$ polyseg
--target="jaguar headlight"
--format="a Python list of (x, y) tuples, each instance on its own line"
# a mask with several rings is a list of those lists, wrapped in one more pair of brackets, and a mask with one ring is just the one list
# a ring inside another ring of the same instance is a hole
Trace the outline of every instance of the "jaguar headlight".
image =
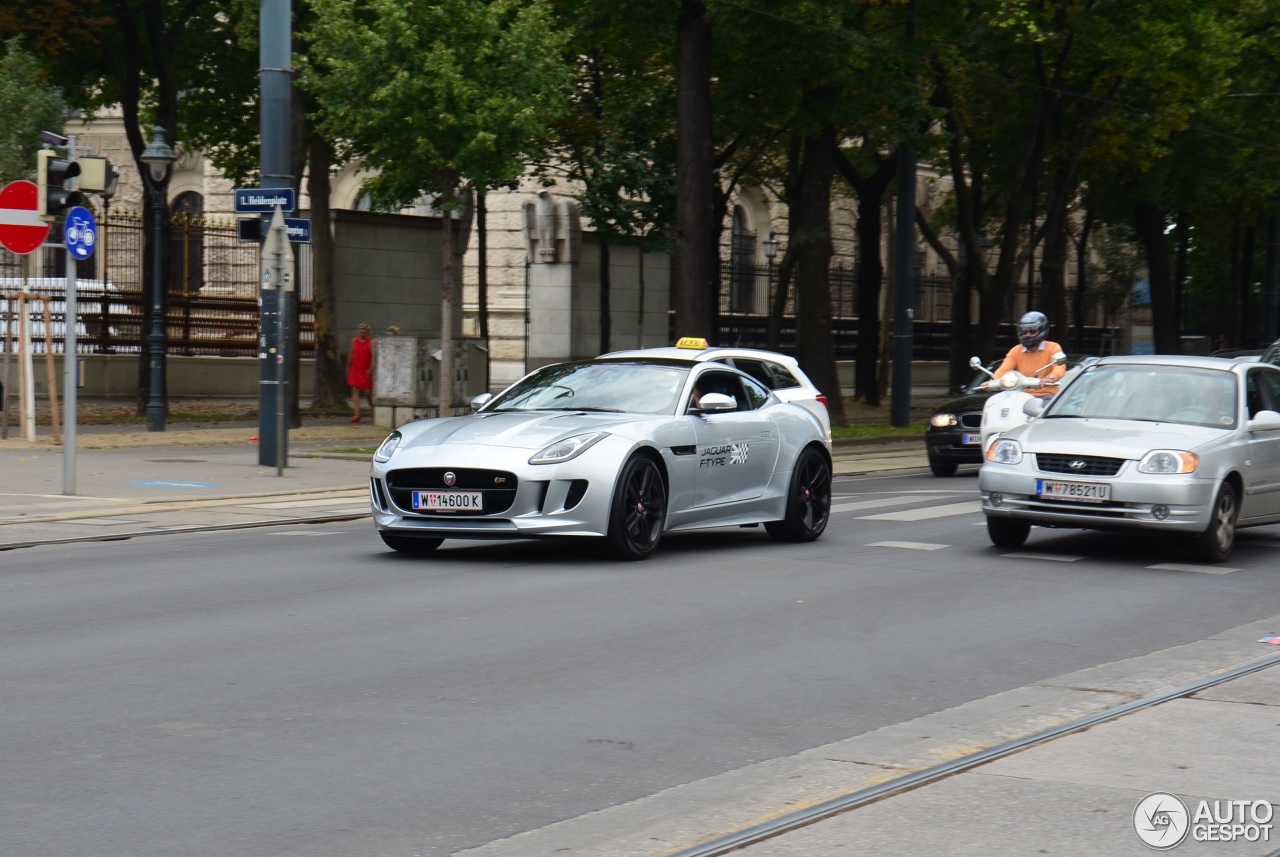
[(529, 459), (529, 464), (553, 464), (568, 461), (576, 457), (600, 441), (609, 436), (608, 432), (599, 431), (575, 436), (561, 440), (545, 448)]
[(375, 452), (374, 457), (375, 461), (381, 463), (388, 461), (392, 456), (398, 447), (402, 439), (402, 434), (396, 431), (390, 434), (381, 444)]
[(939, 413), (931, 416), (930, 420), (931, 426), (942, 428), (956, 425), (958, 421), (954, 413)]
[(986, 456), (988, 461), (1001, 464), (1015, 465), (1021, 462), (1023, 455), (1020, 444), (1016, 441), (1002, 438), (998, 438), (991, 444)]
[(1138, 464), (1138, 472), (1152, 474), (1181, 474), (1192, 473), (1197, 469), (1199, 458), (1195, 453), (1177, 450), (1153, 450), (1145, 455)]

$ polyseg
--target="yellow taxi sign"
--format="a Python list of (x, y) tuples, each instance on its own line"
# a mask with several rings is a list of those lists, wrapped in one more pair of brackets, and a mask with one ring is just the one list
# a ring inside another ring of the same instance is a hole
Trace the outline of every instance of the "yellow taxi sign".
[(682, 337), (676, 341), (676, 348), (687, 349), (706, 349), (708, 345), (706, 338), (692, 337)]

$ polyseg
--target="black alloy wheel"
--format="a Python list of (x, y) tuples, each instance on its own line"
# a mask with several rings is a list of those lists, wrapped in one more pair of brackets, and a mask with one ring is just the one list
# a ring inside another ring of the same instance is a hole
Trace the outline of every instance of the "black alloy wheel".
[(609, 527), (606, 539), (609, 553), (617, 559), (634, 561), (647, 558), (658, 546), (664, 529), (667, 511), (667, 492), (660, 468), (650, 457), (639, 453), (628, 460), (619, 477), (611, 505)]
[(765, 522), (766, 531), (774, 540), (800, 542), (814, 541), (821, 536), (829, 520), (832, 486), (832, 473), (825, 456), (816, 447), (810, 446), (802, 451), (793, 469), (791, 482), (786, 502), (786, 516), (782, 521)]

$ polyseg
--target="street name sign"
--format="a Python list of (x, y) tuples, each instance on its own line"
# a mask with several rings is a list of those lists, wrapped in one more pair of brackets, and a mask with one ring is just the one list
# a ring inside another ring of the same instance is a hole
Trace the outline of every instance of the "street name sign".
[(38, 216), (39, 198), (39, 188), (34, 182), (20, 180), (7, 184), (0, 191), (0, 244), (15, 254), (29, 254), (41, 246), (48, 236), (51, 225)]
[(289, 241), (295, 243), (311, 243), (311, 218), (284, 218), (284, 221)]
[(278, 207), (287, 212), (293, 211), (296, 206), (296, 191), (290, 187), (282, 188), (234, 188), (234, 208), (237, 213), (271, 213)]

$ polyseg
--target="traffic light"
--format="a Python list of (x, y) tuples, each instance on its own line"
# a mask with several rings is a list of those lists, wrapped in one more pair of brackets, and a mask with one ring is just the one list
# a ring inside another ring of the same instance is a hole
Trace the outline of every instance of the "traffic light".
[(51, 221), (71, 207), (84, 204), (85, 197), (78, 192), (65, 187), (67, 182), (80, 174), (80, 164), (58, 157), (53, 151), (45, 149), (38, 151), (37, 179), (38, 191), (38, 214), (42, 219)]

